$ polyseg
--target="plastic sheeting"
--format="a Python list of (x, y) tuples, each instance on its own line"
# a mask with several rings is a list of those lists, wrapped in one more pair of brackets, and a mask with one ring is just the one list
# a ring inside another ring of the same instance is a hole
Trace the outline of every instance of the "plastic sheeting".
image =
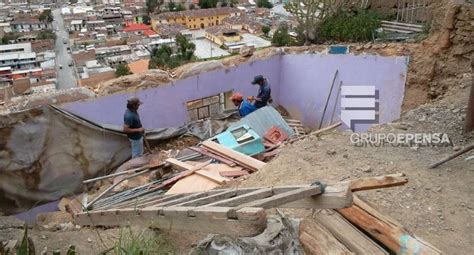
[[(291, 226), (285, 226), (281, 217), (275, 215), (267, 218), (267, 227), (263, 233), (254, 237), (240, 238), (234, 238), (218, 235), (211, 235), (201, 241), (198, 245), (190, 254), (229, 255), (252, 254), (258, 255), (269, 254), (277, 254), (300, 255), (304, 254), (298, 239), (298, 232), (299, 220), (290, 220)], [(288, 227), (292, 228), (291, 231)]]
[(0, 122), (0, 209), (2, 213), (9, 214), (29, 209), (35, 205), (58, 199), (64, 196), (80, 190), (82, 180), (107, 172), (117, 167), (130, 156), (129, 141), (124, 135), (99, 128), (89, 123), (65, 114), (45, 105), (44, 107), (16, 113), (1, 117)]

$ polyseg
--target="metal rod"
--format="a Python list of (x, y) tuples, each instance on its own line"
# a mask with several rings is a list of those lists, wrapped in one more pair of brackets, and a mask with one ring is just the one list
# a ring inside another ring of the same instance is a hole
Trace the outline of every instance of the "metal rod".
[(342, 80), (339, 84), (339, 86), (337, 90), (337, 94), (336, 97), (335, 102), (331, 116), (331, 119), (329, 124), (331, 125), (333, 122), (334, 116), (336, 109), (338, 101), (339, 96), (340, 94), (340, 90), (343, 83)]
[(322, 116), (318, 129), (321, 129), (323, 124), (324, 119), (327, 107), (331, 96), (335, 81), (338, 74), (338, 69), (337, 69), (334, 75), (333, 79), (328, 96), (326, 100), (326, 101)]
[(122, 175), (130, 173), (139, 171), (148, 169), (149, 170), (147, 166), (143, 166), (141, 167), (135, 168), (130, 170), (119, 172), (107, 175), (83, 181), (83, 184), (85, 184), (108, 178)]

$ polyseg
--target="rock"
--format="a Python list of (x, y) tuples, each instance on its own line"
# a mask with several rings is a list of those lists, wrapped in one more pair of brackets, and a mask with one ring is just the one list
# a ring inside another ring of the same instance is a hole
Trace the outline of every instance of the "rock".
[(350, 156), (346, 153), (342, 155), (344, 159), (345, 157), (346, 159)]
[(470, 156), (469, 156), (464, 159), (466, 161), (473, 160), (474, 159), (474, 155)]
[(42, 234), (41, 239), (45, 240), (47, 238), (45, 237), (47, 236), (43, 235)]
[(460, 109), (458, 108), (452, 110), (453, 113), (457, 113), (460, 112)]
[(92, 239), (91, 238), (87, 238), (87, 240), (90, 244), (92, 241)]
[(17, 228), (23, 228), (25, 223), (24, 222), (17, 219), (16, 217), (12, 216), (1, 216), (0, 219), (0, 230), (4, 229)]
[(461, 150), (461, 147), (457, 146), (454, 146), (453, 149), (453, 151), (457, 151)]
[(47, 255), (47, 251), (48, 251), (47, 247), (45, 246), (43, 250), (42, 250), (40, 254), (43, 255)]
[(57, 211), (59, 212), (42, 213), (38, 214), (37, 217), (37, 224), (43, 226), (45, 229), (50, 230), (54, 228), (55, 227), (59, 230), (61, 230), (61, 226), (58, 227), (56, 226), (62, 223), (68, 223), (72, 222), (72, 215), (68, 213)]
[(371, 173), (373, 171), (372, 167), (368, 166), (364, 167), (361, 169), (361, 170), (366, 173)]
[(71, 231), (75, 229), (75, 225), (71, 222), (67, 222), (69, 223), (63, 223), (59, 224), (59, 230), (62, 231)]
[(332, 149), (329, 150), (328, 151), (327, 149), (326, 154), (331, 155), (335, 155), (336, 153), (336, 151)]

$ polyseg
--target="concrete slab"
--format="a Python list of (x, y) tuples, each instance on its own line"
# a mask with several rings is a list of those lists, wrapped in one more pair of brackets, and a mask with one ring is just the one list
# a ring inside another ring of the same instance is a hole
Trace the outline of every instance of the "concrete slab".
[(194, 55), (195, 53), (196, 57), (201, 59), (206, 58), (214, 57), (227, 56), (231, 54), (227, 51), (222, 49), (216, 44), (206, 39), (196, 39), (191, 41), (196, 45), (196, 49)]

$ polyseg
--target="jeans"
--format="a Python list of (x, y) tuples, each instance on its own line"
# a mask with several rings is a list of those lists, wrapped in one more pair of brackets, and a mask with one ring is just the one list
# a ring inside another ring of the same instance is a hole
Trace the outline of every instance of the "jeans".
[(134, 158), (142, 156), (144, 152), (143, 141), (143, 137), (140, 137), (142, 138), (136, 140), (130, 139), (129, 139), (131, 144), (132, 154), (132, 158)]

